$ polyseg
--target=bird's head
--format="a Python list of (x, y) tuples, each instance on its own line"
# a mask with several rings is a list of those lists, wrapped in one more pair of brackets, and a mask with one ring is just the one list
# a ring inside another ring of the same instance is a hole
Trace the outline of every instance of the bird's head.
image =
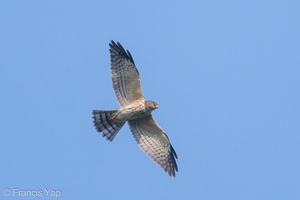
[(157, 103), (153, 101), (146, 101), (146, 107), (152, 110), (154, 110), (158, 108), (159, 107)]

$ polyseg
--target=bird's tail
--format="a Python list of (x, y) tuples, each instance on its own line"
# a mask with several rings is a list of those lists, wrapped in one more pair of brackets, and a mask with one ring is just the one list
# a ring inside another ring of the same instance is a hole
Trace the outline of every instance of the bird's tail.
[(118, 111), (116, 110), (103, 111), (101, 110), (93, 110), (94, 126), (95, 126), (97, 131), (99, 132), (103, 132), (103, 137), (106, 137), (107, 140), (112, 141), (116, 135), (122, 127), (123, 126), (125, 122), (115, 122), (112, 120), (109, 119)]

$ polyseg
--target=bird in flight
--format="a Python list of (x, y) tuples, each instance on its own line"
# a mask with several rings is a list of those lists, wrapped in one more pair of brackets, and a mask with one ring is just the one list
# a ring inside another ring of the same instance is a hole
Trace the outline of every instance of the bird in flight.
[(110, 41), (112, 42), (109, 44), (110, 50), (112, 82), (115, 95), (120, 105), (120, 109), (116, 110), (93, 110), (93, 117), (96, 130), (103, 133), (103, 137), (106, 137), (107, 140), (112, 141), (124, 124), (128, 122), (131, 131), (134, 137), (141, 149), (170, 175), (175, 177), (175, 173), (178, 169), (176, 162), (177, 157), (176, 153), (163, 129), (159, 126), (150, 113), (159, 107), (155, 101), (149, 101), (145, 99), (141, 87), (140, 76), (130, 52), (125, 50), (119, 42)]

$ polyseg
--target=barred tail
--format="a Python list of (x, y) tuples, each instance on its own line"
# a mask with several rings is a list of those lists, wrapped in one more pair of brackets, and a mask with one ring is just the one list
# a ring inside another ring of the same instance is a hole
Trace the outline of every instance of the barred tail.
[(116, 110), (103, 111), (101, 110), (93, 110), (94, 126), (95, 126), (97, 131), (99, 132), (103, 132), (103, 137), (106, 137), (107, 140), (112, 141), (116, 135), (122, 127), (123, 126), (125, 122), (119, 122), (115, 123), (115, 122), (109, 119), (112, 116), (118, 111)]

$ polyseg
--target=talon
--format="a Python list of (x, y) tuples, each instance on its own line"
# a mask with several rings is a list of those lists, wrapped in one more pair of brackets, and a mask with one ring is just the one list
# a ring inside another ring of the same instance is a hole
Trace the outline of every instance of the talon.
[(109, 120), (113, 121), (116, 117), (115, 115), (114, 115), (110, 117)]

